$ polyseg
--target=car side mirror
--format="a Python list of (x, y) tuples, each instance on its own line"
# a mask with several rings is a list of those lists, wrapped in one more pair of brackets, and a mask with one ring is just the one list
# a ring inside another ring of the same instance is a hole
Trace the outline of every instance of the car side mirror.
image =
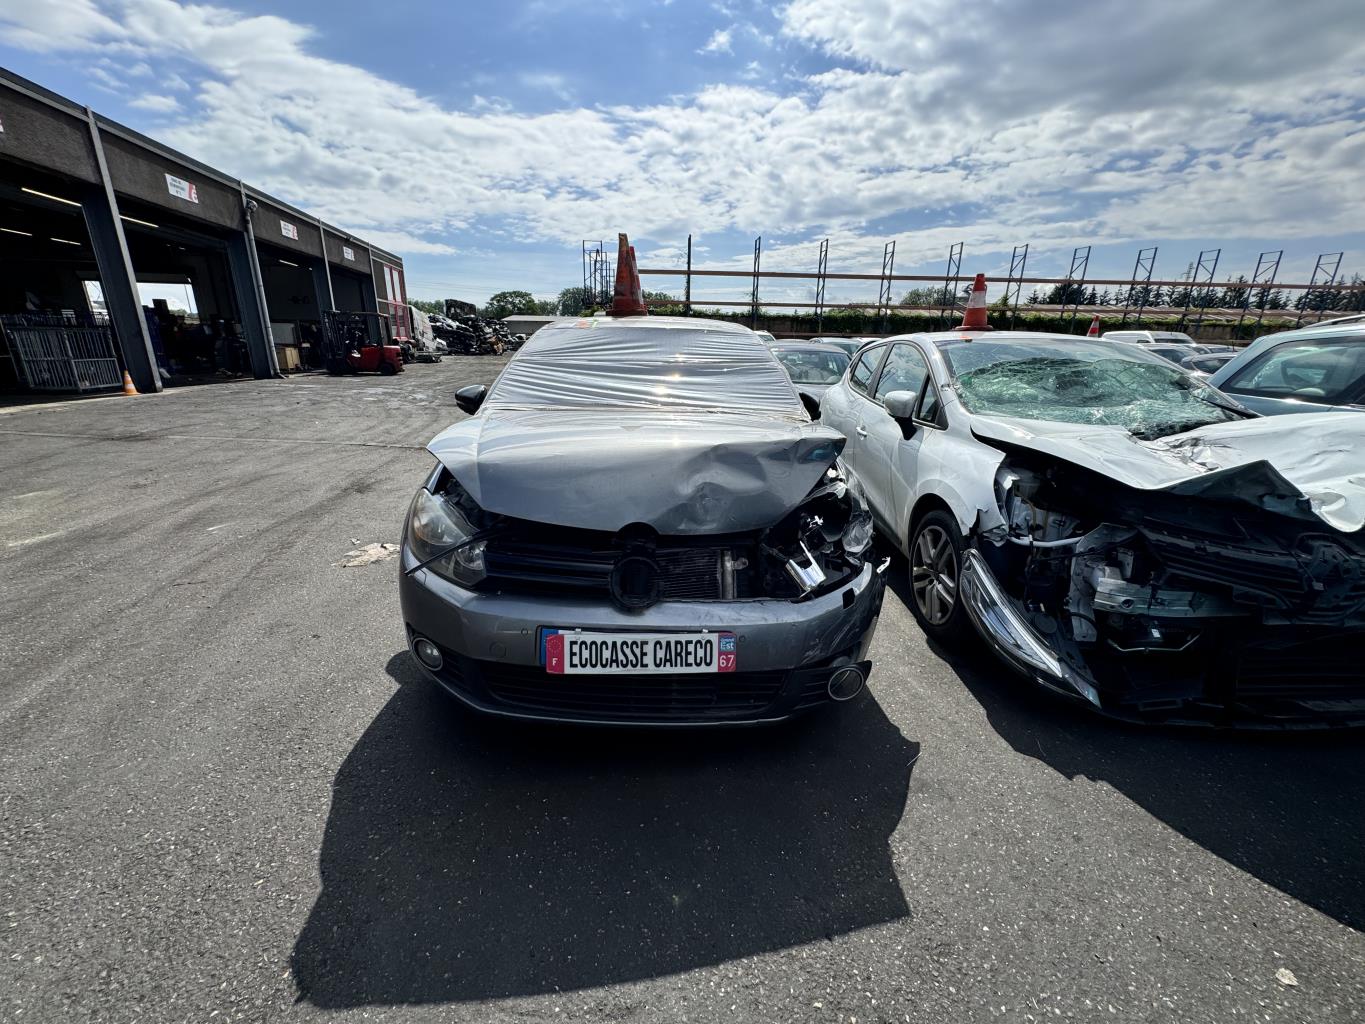
[(916, 427), (912, 418), (919, 394), (906, 390), (898, 390), (887, 393), (882, 400), (889, 415), (897, 421), (901, 427), (903, 438), (908, 440), (915, 433)]
[(820, 398), (803, 391), (798, 393), (802, 403), (812, 420), (819, 420), (821, 415), (821, 402)]
[(487, 396), (487, 385), (477, 384), (463, 387), (455, 391), (455, 401), (458, 408), (471, 415), (478, 411)]

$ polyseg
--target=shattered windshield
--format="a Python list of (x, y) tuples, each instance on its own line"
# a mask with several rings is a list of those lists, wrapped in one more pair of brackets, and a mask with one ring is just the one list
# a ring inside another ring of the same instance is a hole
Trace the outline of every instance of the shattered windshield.
[(953, 371), (961, 400), (970, 412), (1059, 422), (1119, 426), (1139, 437), (1149, 439), (1245, 417), (1246, 413), (1217, 391), (1188, 376), (1164, 360), (1138, 352), (1128, 354), (1112, 343), (1041, 339), (1037, 341), (963, 341), (942, 345), (941, 351)]

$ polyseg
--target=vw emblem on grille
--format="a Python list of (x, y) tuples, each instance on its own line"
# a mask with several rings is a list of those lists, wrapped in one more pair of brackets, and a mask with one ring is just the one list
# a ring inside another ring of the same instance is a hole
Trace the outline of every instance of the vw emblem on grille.
[(639, 554), (626, 554), (617, 561), (613, 567), (609, 579), (610, 590), (613, 598), (621, 607), (632, 610), (640, 610), (651, 606), (659, 600), (659, 566), (650, 556)]

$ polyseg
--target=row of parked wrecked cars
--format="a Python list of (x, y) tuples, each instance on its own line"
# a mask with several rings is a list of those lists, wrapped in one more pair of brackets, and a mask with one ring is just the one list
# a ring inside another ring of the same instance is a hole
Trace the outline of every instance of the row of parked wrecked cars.
[[(1263, 337), (1204, 378), (1129, 340), (988, 329), (981, 276), (960, 328), (874, 340), (858, 347), (819, 397), (798, 388), (769, 344), (744, 327), (716, 321), (646, 316), (631, 250), (622, 235), (612, 314), (553, 324), (534, 334), (492, 384), (462, 387), (455, 402), (467, 414), (428, 445), (436, 461), (412, 502), (402, 541), (401, 601), (410, 650), (429, 676), (461, 704), (492, 715), (574, 722), (687, 726), (765, 723), (859, 699), (872, 668), (869, 651), (889, 581), (937, 649), (950, 659), (984, 644), (1000, 661), (999, 686), (1029, 685), (1102, 714), (1135, 722), (1274, 729), (1365, 725), (1365, 414), (1365, 318)], [(892, 687), (907, 667), (893, 663), (879, 678)]]

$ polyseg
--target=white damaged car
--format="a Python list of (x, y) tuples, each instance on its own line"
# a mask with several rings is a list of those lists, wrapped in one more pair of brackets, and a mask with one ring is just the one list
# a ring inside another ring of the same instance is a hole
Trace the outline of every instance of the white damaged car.
[(974, 630), (1005, 660), (1038, 683), (1129, 720), (1263, 727), (1365, 725), (1365, 414), (1339, 412), (1262, 418), (1206, 384), (1139, 348), (1074, 336), (962, 330), (887, 339), (860, 352), (822, 401), (822, 422), (849, 437), (842, 460), (861, 486), (879, 527), (909, 559), (911, 609), (928, 636), (948, 643)]

